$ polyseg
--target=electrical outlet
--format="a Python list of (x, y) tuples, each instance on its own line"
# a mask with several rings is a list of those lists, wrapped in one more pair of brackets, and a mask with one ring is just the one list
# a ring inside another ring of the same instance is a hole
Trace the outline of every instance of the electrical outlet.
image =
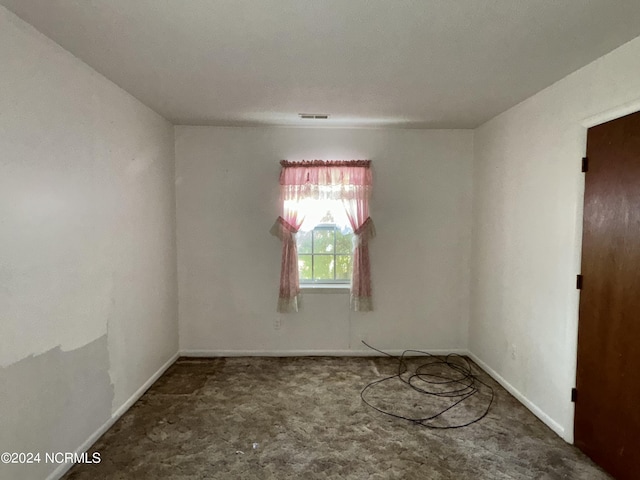
[(277, 316), (274, 320), (274, 329), (278, 330), (279, 329), (281, 328), (281, 320), (280, 316)]

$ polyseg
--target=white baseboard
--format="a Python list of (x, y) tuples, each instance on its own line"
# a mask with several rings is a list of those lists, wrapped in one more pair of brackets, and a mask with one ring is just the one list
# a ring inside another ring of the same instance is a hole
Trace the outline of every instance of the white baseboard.
[[(85, 452), (133, 405), (158, 379), (179, 357), (179, 353), (176, 353), (164, 364), (125, 402), (119, 407), (105, 423), (101, 426), (74, 451), (79, 455)], [(46, 480), (58, 480), (75, 464), (71, 463), (65, 463), (59, 465), (52, 473), (48, 475)]]
[[(179, 356), (188, 357), (240, 357), (244, 356), (251, 357), (282, 357), (305, 356), (354, 356), (358, 357), (367, 356), (381, 356), (382, 354), (370, 349), (361, 349), (359, 350), (182, 350)], [(446, 355), (452, 353), (461, 355), (465, 355), (469, 352), (463, 349), (448, 349), (428, 350), (427, 348), (426, 352), (433, 355)], [(400, 356), (404, 350), (382, 350), (394, 356)], [(405, 356), (419, 356), (422, 354), (410, 351), (408, 351)]]
[(493, 369), (471, 352), (468, 352), (468, 356), (496, 381), (501, 385), (537, 417), (557, 434), (566, 441), (565, 434), (565, 428), (563, 427), (555, 421), (514, 387)]

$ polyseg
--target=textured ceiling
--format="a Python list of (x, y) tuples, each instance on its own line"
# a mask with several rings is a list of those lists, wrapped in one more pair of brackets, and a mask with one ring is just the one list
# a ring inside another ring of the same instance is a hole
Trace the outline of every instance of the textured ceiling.
[[(640, 0), (187, 0), (0, 0), (7, 8), (175, 124), (390, 126), (431, 128), (472, 128), (640, 34)], [(330, 120), (299, 120), (297, 113), (331, 113)]]

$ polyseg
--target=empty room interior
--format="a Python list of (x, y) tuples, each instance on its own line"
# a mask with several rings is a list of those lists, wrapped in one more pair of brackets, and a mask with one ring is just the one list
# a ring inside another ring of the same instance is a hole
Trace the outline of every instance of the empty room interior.
[(640, 300), (640, 3), (636, 0), (421, 0), (0, 0), (0, 479), (396, 479), (640, 479)]

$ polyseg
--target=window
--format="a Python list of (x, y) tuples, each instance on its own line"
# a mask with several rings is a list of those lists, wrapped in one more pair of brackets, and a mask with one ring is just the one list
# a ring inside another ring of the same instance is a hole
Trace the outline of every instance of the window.
[(299, 210), (304, 219), (296, 236), (298, 256), (298, 266), (300, 285), (325, 284), (350, 284), (352, 272), (353, 231), (342, 202), (338, 200), (322, 199), (306, 199), (299, 204)]
[(350, 283), (352, 268), (353, 233), (351, 228), (345, 226), (341, 228), (334, 223), (321, 223), (311, 230), (299, 232), (297, 238), (299, 276), (301, 284), (326, 283)]
[(282, 248), (278, 308), (278, 312), (298, 312), (302, 284), (350, 284), (351, 308), (355, 311), (372, 311), (371, 279), (368, 241), (375, 236), (375, 228), (369, 214), (369, 200), (372, 184), (372, 177), (369, 160), (331, 161), (318, 160), (295, 162), (281, 160), (280, 189), (282, 212), (271, 229), (271, 233), (282, 241)]

